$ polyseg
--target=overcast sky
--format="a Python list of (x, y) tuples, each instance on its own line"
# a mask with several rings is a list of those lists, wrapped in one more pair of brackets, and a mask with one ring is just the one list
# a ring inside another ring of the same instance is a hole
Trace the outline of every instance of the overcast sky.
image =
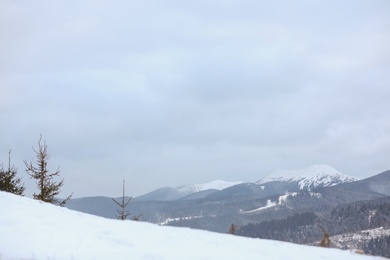
[(48, 166), (53, 172), (59, 165), (64, 179), (63, 195), (73, 192), (75, 197), (100, 195), (121, 196), (122, 179), (126, 179), (127, 194), (137, 196), (160, 187), (194, 183), (204, 183), (217, 179), (229, 181), (254, 181), (279, 169), (301, 169), (316, 164), (327, 164), (346, 174), (362, 178), (390, 169), (390, 0), (265, 1), (261, 0), (153, 1), (95, 0), (55, 1), (1, 0), (0, 6), (0, 162), (7, 165), (8, 151), (12, 149), (12, 162), (28, 188), (25, 195), (31, 196), (36, 186), (26, 173), (23, 160), (34, 160), (34, 151), (41, 133), (51, 155)]

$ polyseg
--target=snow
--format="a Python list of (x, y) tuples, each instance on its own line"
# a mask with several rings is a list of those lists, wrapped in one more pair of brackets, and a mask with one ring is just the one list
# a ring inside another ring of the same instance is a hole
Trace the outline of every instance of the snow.
[(66, 259), (183, 259), (290, 259), (302, 260), (306, 256), (312, 259), (335, 260), (381, 259), (373, 257), (358, 255), (348, 251), (342, 251), (338, 249), (327, 249), (267, 240), (239, 237), (228, 234), (221, 234), (205, 231), (163, 226), (148, 223), (107, 219), (74, 211), (49, 204), (3, 192), (0, 192), (0, 206), (1, 210), (0, 219), (0, 260), (30, 259), (53, 259), (57, 260)]
[(369, 210), (369, 215), (368, 220), (371, 225), (372, 216), (373, 218), (376, 214), (377, 212), (377, 210)]
[(201, 191), (199, 185), (193, 184), (187, 184), (189, 185), (184, 185), (174, 188), (178, 191), (184, 196), (185, 196)]
[[(355, 232), (350, 233), (346, 233), (330, 237), (332, 247), (340, 248), (353, 249), (357, 249), (362, 248), (363, 245), (368, 243), (369, 240), (373, 238), (377, 238), (382, 236), (386, 236), (390, 235), (390, 230), (382, 227), (378, 228), (366, 230), (363, 230)], [(317, 244), (320, 242), (316, 242)]]
[(163, 222), (157, 224), (159, 225), (166, 225), (172, 222), (183, 220), (189, 220), (194, 219), (203, 218), (203, 216), (193, 216), (189, 217), (184, 217), (172, 218), (168, 218)]
[(316, 193), (310, 192), (310, 195), (313, 197), (322, 198), (322, 194), (320, 193)]
[(298, 193), (296, 192), (292, 193), (288, 193), (284, 195), (279, 196), (279, 201), (278, 199), (279, 205), (280, 205), (286, 202), (288, 198), (289, 197), (293, 197), (298, 195)]
[(270, 175), (263, 178), (255, 183), (259, 185), (269, 182), (273, 181), (290, 182), (298, 182), (301, 189), (308, 187), (314, 186), (315, 187), (321, 185), (328, 186), (332, 186), (341, 183), (357, 181), (358, 179), (341, 173), (336, 170), (330, 166), (326, 165), (315, 165), (306, 169), (296, 170), (278, 170)]
[(275, 202), (270, 201), (272, 200), (267, 200), (267, 202), (265, 206), (255, 209), (247, 211), (243, 211), (240, 213), (244, 214), (253, 213), (264, 210), (265, 209), (267, 209), (275, 206), (278, 204)]
[(264, 210), (270, 208), (280, 205), (285, 204), (289, 197), (292, 197), (297, 196), (298, 193), (294, 192), (295, 193), (287, 193), (284, 195), (279, 196), (278, 200), (274, 202), (273, 202), (269, 199), (268, 201), (267, 199), (266, 205), (262, 207), (247, 211), (241, 211), (242, 214), (246, 214), (253, 213)]
[(205, 184), (199, 185), (200, 186), (202, 191), (211, 189), (222, 190), (231, 187), (235, 185), (241, 184), (243, 183), (242, 181), (234, 182), (229, 182), (220, 180), (216, 180)]
[(203, 184), (190, 184), (181, 186), (176, 188), (177, 190), (183, 194), (188, 195), (193, 193), (212, 189), (217, 190), (222, 190), (229, 187), (243, 183), (242, 181), (232, 182), (224, 181), (220, 180), (216, 180), (211, 182)]

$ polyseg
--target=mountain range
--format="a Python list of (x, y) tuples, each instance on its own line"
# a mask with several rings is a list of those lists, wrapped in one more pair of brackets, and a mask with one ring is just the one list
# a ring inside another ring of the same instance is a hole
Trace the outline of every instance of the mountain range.
[[(164, 223), (169, 219), (186, 218), (203, 214), (220, 216), (223, 212), (234, 213), (244, 211), (252, 205), (261, 207), (269, 201), (263, 199), (278, 195), (283, 195), (290, 192), (305, 191), (309, 191), (316, 188), (329, 187), (344, 183), (349, 183), (357, 180), (357, 179), (341, 173), (329, 166), (323, 165), (315, 165), (303, 170), (295, 171), (280, 170), (270, 175), (255, 182), (230, 182), (218, 180), (203, 184), (189, 184), (176, 187), (164, 187), (132, 199), (129, 210), (137, 215), (142, 214), (145, 221), (156, 223)], [(109, 218), (115, 218), (116, 210), (116, 205), (112, 202), (111, 198), (105, 197), (87, 197), (70, 200), (67, 205), (68, 208), (84, 212)], [(244, 209), (237, 208), (240, 203)]]
[[(315, 165), (303, 170), (295, 171), (279, 170), (254, 182), (232, 182), (216, 181), (202, 185), (190, 184), (174, 188), (168, 187), (156, 190), (133, 199), (129, 205), (128, 210), (135, 215), (142, 215), (140, 220), (165, 225), (187, 227), (225, 233), (229, 230), (232, 223), (236, 226), (238, 235), (249, 236), (303, 243), (313, 243), (322, 239), (322, 228), (328, 230), (335, 237), (347, 232), (361, 232), (365, 230), (383, 228), (386, 235), (387, 222), (390, 229), (390, 218), (386, 218), (390, 213), (390, 203), (386, 204), (390, 191), (390, 170), (362, 180), (345, 175), (326, 165)], [(109, 197), (91, 197), (70, 200), (67, 205), (69, 208), (109, 218), (115, 218), (117, 207)], [(373, 243), (370, 239), (371, 248), (367, 243), (363, 245), (374, 253), (375, 243), (381, 243), (382, 248), (385, 240)], [(264, 227), (275, 227), (268, 233), (263, 233)], [(379, 233), (366, 231), (372, 234)], [(355, 246), (362, 245), (356, 242)]]
[(343, 183), (355, 182), (358, 179), (341, 173), (337, 171), (333, 168), (329, 166), (325, 165), (315, 165), (306, 169), (289, 171), (290, 170), (277, 170), (272, 174), (265, 177), (255, 183), (259, 185), (275, 182), (279, 182), (290, 183), (294, 185), (298, 184), (300, 190), (306, 189), (307, 190), (323, 187), (334, 186)]
[(189, 184), (180, 186), (175, 188), (169, 187), (165, 187), (152, 191), (148, 193), (135, 198), (138, 201), (171, 201), (184, 198), (184, 197), (192, 195), (198, 193), (211, 193), (215, 191), (219, 191), (232, 186), (243, 183), (241, 181), (237, 182), (229, 182), (220, 180), (216, 180), (205, 184)]
[(171, 201), (181, 199), (196, 199), (208, 197), (213, 198), (218, 198), (244, 195), (254, 193), (258, 195), (266, 196), (283, 193), (290, 191), (305, 190), (310, 190), (314, 188), (333, 186), (339, 184), (352, 182), (358, 179), (341, 173), (329, 166), (325, 165), (315, 165), (306, 169), (290, 171), (286, 170), (279, 170), (253, 183), (244, 183), (243, 181), (231, 182), (218, 180), (203, 184), (189, 184), (180, 186), (175, 188), (171, 187), (164, 187), (135, 198), (138, 201)]

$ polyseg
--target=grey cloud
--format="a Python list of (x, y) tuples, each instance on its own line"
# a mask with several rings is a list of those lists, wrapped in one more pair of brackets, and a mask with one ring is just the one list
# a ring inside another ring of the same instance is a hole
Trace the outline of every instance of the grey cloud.
[(83, 0), (76, 3), (41, 1), (35, 3), (6, 1), (0, 2), (0, 33), (6, 36), (0, 43), (0, 117), (5, 124), (0, 131), (0, 158), (6, 158), (8, 149), (12, 147), (19, 170), (23, 171), (22, 160), (33, 157), (30, 147), (36, 143), (40, 133), (47, 139), (53, 166), (61, 165), (66, 184), (65, 194), (75, 190), (75, 196), (115, 194), (122, 178), (131, 178), (133, 184), (128, 189), (139, 194), (164, 185), (178, 185), (189, 182), (205, 182), (216, 179), (253, 181), (278, 168), (301, 169), (312, 164), (329, 164), (341, 171), (358, 176), (373, 174), (390, 167), (385, 156), (389, 154), (389, 79), (389, 1), (343, 1), (284, 1), (280, 3), (265, 1), (201, 1), (190, 3), (179, 1), (158, 2), (92, 1)]

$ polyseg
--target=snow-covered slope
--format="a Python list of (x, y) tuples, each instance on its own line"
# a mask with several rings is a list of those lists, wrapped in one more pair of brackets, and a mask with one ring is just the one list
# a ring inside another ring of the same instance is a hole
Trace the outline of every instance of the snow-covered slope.
[(148, 223), (114, 220), (107, 219), (78, 212), (0, 191), (0, 206), (1, 210), (0, 219), (0, 259), (8, 260), (15, 259), (153, 259), (284, 259), (302, 259), (304, 255), (312, 259), (337, 260), (380, 259), (356, 254), (347, 251), (341, 251), (337, 249), (326, 249), (282, 242), (254, 239), (185, 228), (163, 227)]
[(176, 189), (186, 195), (188, 195), (196, 192), (208, 190), (212, 189), (213, 190), (222, 190), (229, 187), (239, 184), (243, 183), (242, 181), (234, 182), (229, 182), (220, 180), (216, 180), (211, 182), (203, 184), (190, 184), (177, 187)]
[(315, 165), (306, 169), (298, 170), (278, 170), (270, 175), (263, 178), (256, 182), (256, 184), (260, 185), (271, 182), (284, 182), (297, 183), (301, 189), (309, 189), (317, 187), (322, 187), (333, 186), (338, 184), (352, 182), (357, 180), (356, 178), (348, 176), (339, 172), (333, 168), (329, 166), (325, 165)]
[(169, 201), (176, 200), (195, 193), (207, 190), (222, 190), (229, 187), (242, 183), (243, 182), (231, 182), (216, 180), (211, 182), (203, 184), (190, 184), (184, 185), (174, 188), (170, 187), (166, 187), (155, 190), (148, 193), (140, 196), (135, 199), (142, 201), (150, 200), (165, 201)]

